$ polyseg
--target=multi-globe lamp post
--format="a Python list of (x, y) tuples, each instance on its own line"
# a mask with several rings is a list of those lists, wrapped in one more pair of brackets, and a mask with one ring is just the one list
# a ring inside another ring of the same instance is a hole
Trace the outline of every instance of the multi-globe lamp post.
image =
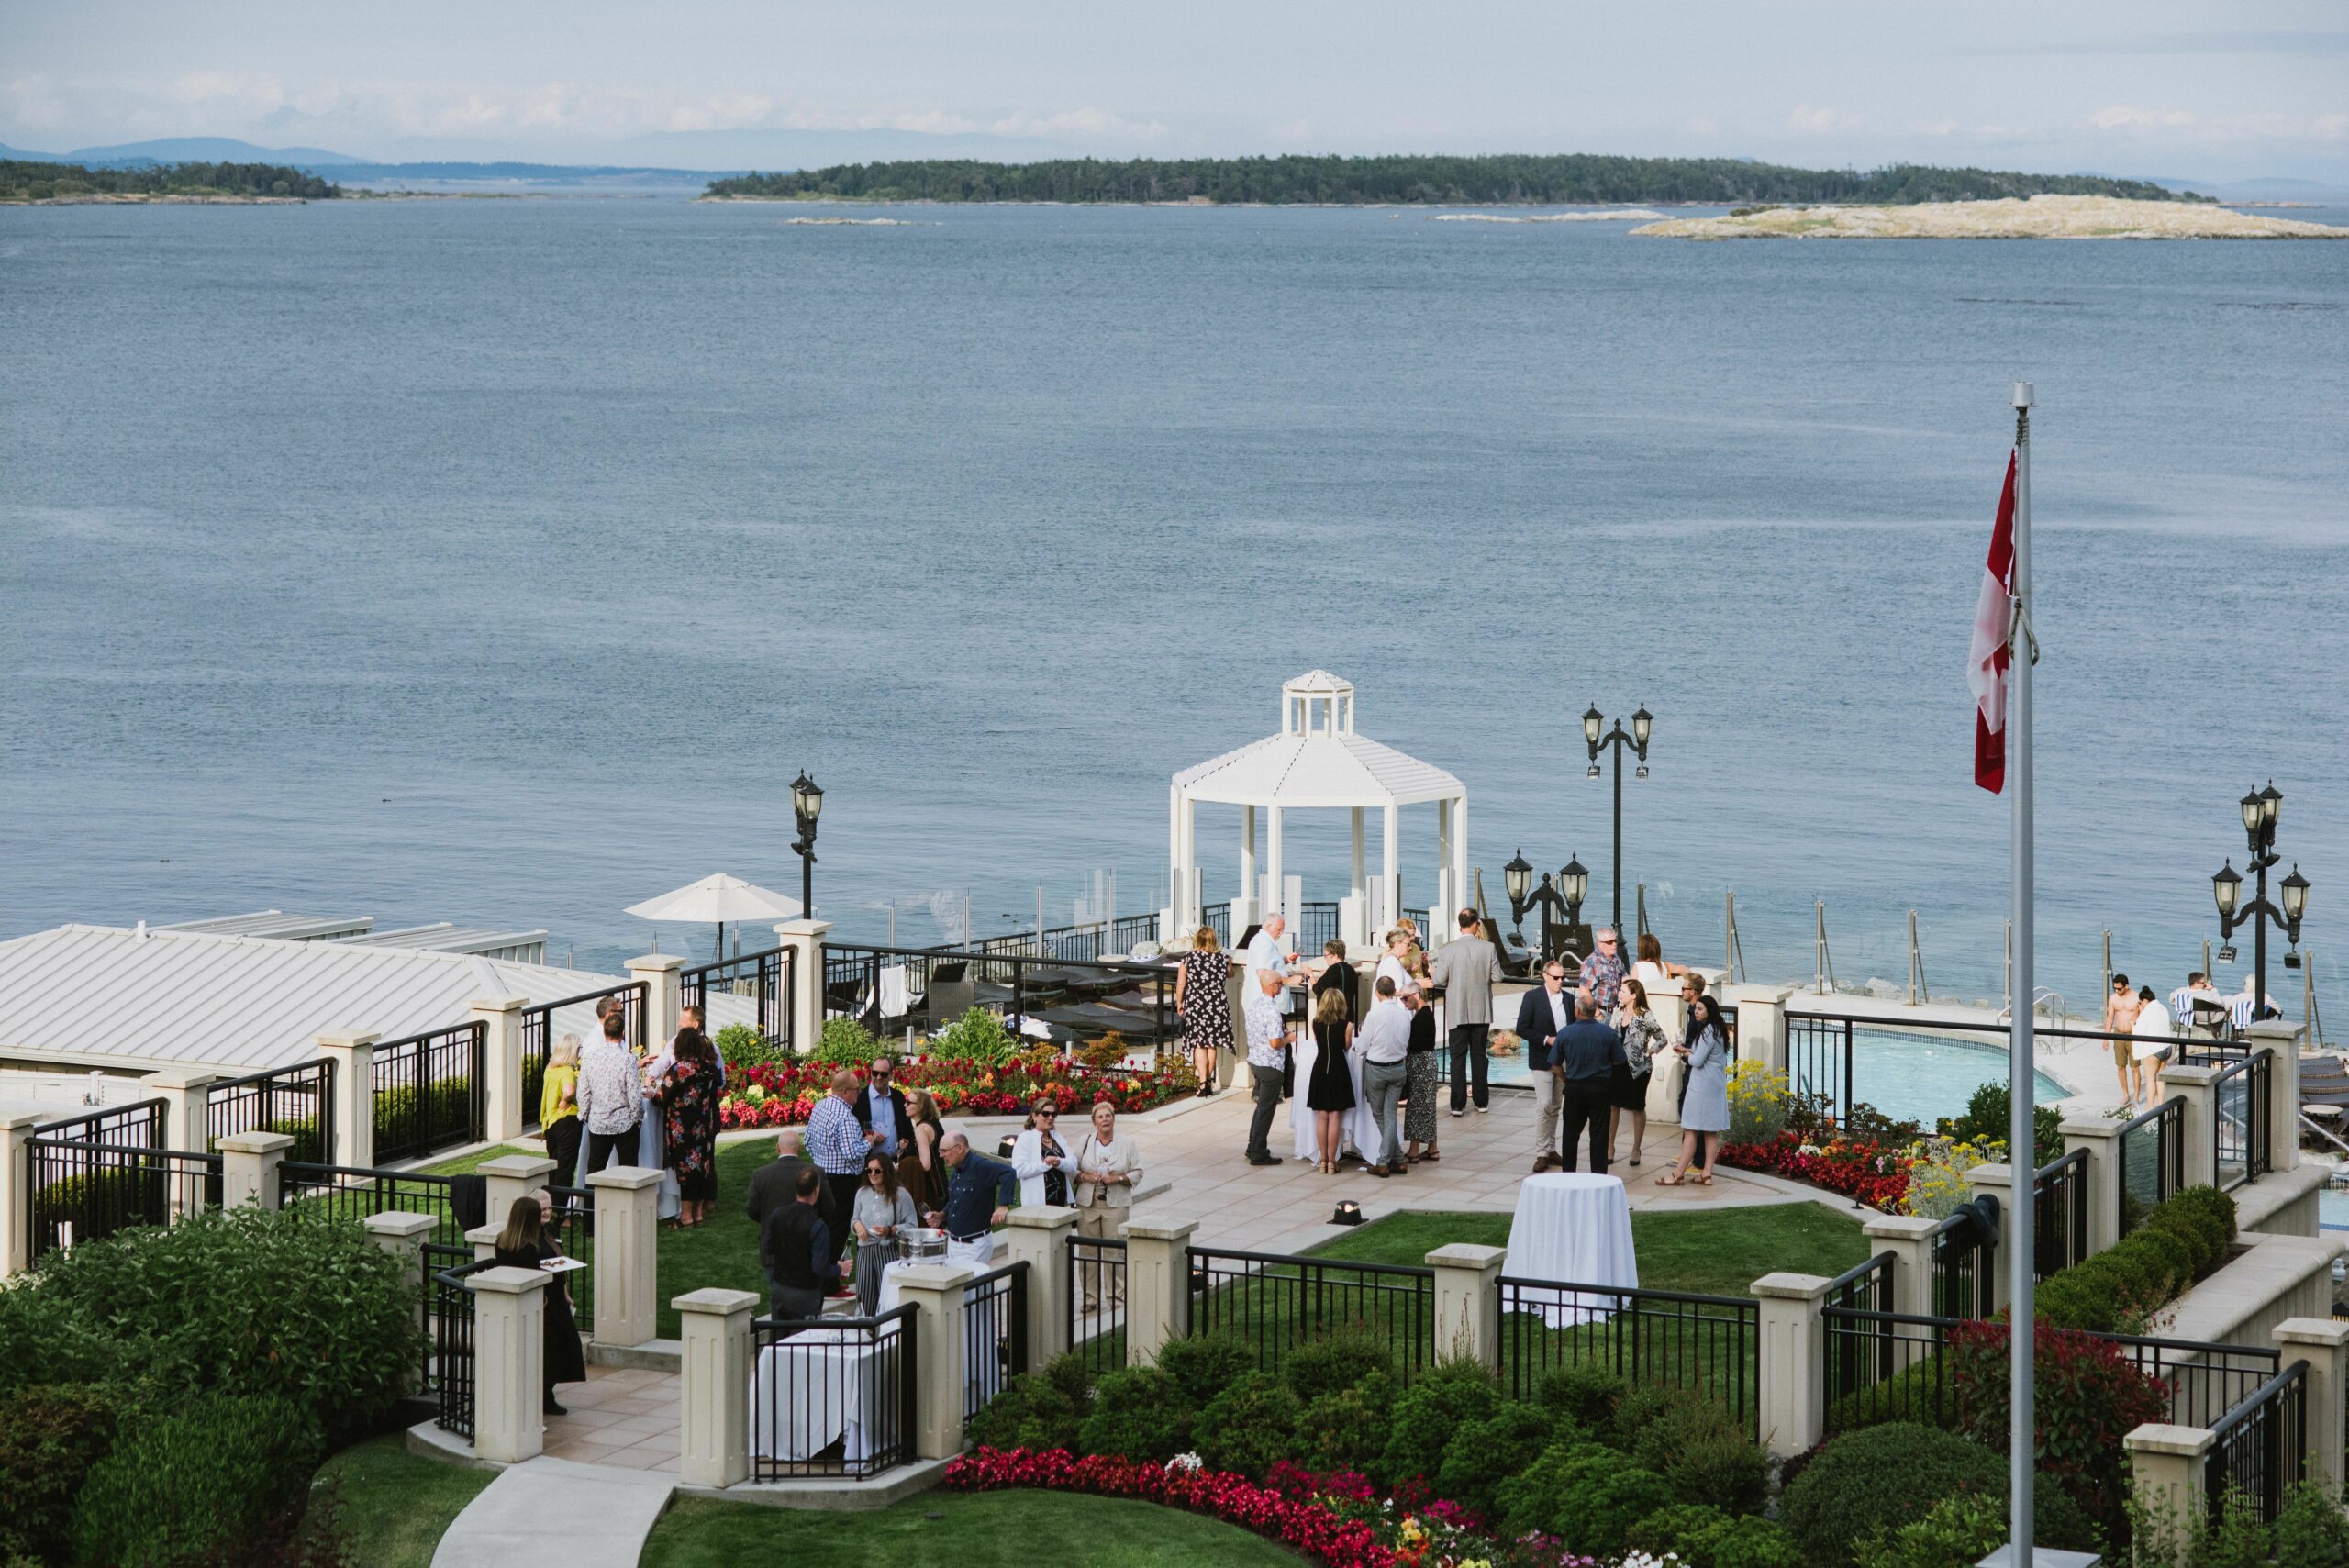
[(814, 849), (818, 819), (823, 803), (823, 791), (802, 771), (791, 787), (792, 800), (799, 837), (792, 848), (803, 860), (803, 917), (813, 917), (812, 885), (812, 869), (816, 860)]
[(1619, 718), (1610, 732), (1605, 732), (1607, 719), (1594, 706), (1581, 717), (1590, 760), (1586, 776), (1594, 778), (1601, 777), (1600, 752), (1611, 747), (1615, 753), (1613, 828), (1612, 922), (1620, 941), (1622, 932), (1621, 883), (1622, 879), (1622, 756), (1627, 748), (1634, 753), (1638, 762), (1635, 777), (1648, 778), (1647, 754), (1653, 716), (1642, 706), (1632, 715), (1628, 734)]
[[(2296, 866), (2279, 884), (2280, 905), (2267, 898), (2267, 873), (2280, 859), (2274, 850), (2282, 797), (2271, 780), (2265, 789), (2247, 793), (2240, 804), (2252, 869), (2256, 878), (2254, 896), (2247, 906), (2240, 903), (2243, 877), (2233, 870), (2231, 860), (2211, 878), (2222, 939), (2230, 939), (2240, 927), (2248, 922), (2254, 928), (2254, 1020), (2267, 1016), (2266, 932), (2271, 923), (2283, 931), (2292, 947), (2285, 961), (2285, 968), (2301, 967), (2297, 947), (2310, 884)], [(2221, 957), (2232, 962), (2235, 953), (2231, 944), (2221, 950)]]
[(1528, 912), (1538, 907), (1542, 913), (1540, 959), (1543, 964), (1569, 951), (1585, 957), (1590, 950), (1587, 929), (1580, 923), (1579, 912), (1587, 892), (1587, 871), (1574, 858), (1557, 874), (1554, 885), (1550, 873), (1542, 872), (1538, 888), (1533, 884), (1534, 868), (1524, 860), (1520, 850), (1504, 868), (1505, 886), (1511, 903), (1514, 934), (1522, 945), (1522, 923)]

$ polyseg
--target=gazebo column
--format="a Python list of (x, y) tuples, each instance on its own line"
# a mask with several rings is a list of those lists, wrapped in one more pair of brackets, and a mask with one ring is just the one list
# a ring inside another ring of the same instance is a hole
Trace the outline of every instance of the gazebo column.
[(1347, 943), (1350, 956), (1357, 961), (1369, 955), (1371, 948), (1365, 880), (1365, 820), (1363, 807), (1351, 807), (1351, 851), (1349, 895), (1341, 904), (1340, 929), (1341, 939)]
[(1256, 812), (1253, 805), (1244, 805), (1241, 807), (1242, 823), (1240, 891), (1230, 903), (1230, 927), (1225, 937), (1228, 942), (1235, 944), (1248, 927), (1257, 922), (1258, 878), (1256, 825)]
[(1171, 945), (1191, 916), (1186, 906), (1188, 846), (1186, 834), (1187, 800), (1180, 784), (1170, 786), (1170, 818), (1169, 827), (1170, 869), (1167, 900), (1160, 914), (1161, 939)]
[(1437, 884), (1434, 897), (1430, 906), (1431, 923), (1436, 928), (1425, 936), (1431, 947), (1437, 941), (1436, 931), (1450, 932), (1452, 923), (1448, 916), (1461, 906), (1462, 891), (1453, 883), (1453, 846), (1455, 841), (1454, 802), (1449, 798), (1437, 800), (1438, 827)]
[(1386, 929), (1391, 929), (1401, 915), (1400, 889), (1399, 807), (1390, 803), (1383, 810), (1380, 909), (1376, 913), (1381, 936)]
[(1261, 919), (1268, 920), (1275, 914), (1286, 913), (1283, 844), (1284, 809), (1275, 804), (1265, 806), (1267, 831), (1264, 892)]
[(1445, 929), (1448, 932), (1458, 909), (1469, 906), (1475, 892), (1469, 874), (1466, 826), (1466, 798), (1464, 793), (1451, 801), (1451, 825), (1448, 862), (1452, 880), (1451, 895), (1444, 913)]

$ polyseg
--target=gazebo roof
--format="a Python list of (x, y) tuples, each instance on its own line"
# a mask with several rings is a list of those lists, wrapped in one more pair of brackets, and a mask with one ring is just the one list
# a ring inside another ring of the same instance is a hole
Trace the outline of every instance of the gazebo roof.
[(1282, 731), (1174, 774), (1174, 786), (1193, 800), (1289, 808), (1378, 807), (1465, 797), (1464, 786), (1450, 773), (1353, 732), (1354, 699), (1351, 683), (1317, 669), (1284, 684)]

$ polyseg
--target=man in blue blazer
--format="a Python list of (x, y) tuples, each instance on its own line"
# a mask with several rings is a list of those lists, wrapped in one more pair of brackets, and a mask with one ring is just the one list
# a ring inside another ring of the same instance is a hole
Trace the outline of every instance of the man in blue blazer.
[(1559, 1084), (1550, 1068), (1554, 1037), (1573, 1020), (1573, 995), (1566, 989), (1563, 962), (1553, 958), (1543, 964), (1542, 989), (1526, 992), (1521, 998), (1515, 1029), (1522, 1041), (1535, 1097), (1533, 1129), (1535, 1161), (1532, 1173), (1540, 1173), (1562, 1165), (1556, 1144), (1560, 1112)]

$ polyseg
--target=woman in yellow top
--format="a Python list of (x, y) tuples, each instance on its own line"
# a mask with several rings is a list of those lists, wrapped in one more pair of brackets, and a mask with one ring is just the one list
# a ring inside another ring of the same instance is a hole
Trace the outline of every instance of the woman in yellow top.
[(555, 1161), (554, 1184), (568, 1186), (575, 1184), (583, 1126), (577, 1110), (577, 1082), (582, 1042), (576, 1034), (564, 1034), (551, 1050), (543, 1075), (540, 1120), (549, 1157)]

